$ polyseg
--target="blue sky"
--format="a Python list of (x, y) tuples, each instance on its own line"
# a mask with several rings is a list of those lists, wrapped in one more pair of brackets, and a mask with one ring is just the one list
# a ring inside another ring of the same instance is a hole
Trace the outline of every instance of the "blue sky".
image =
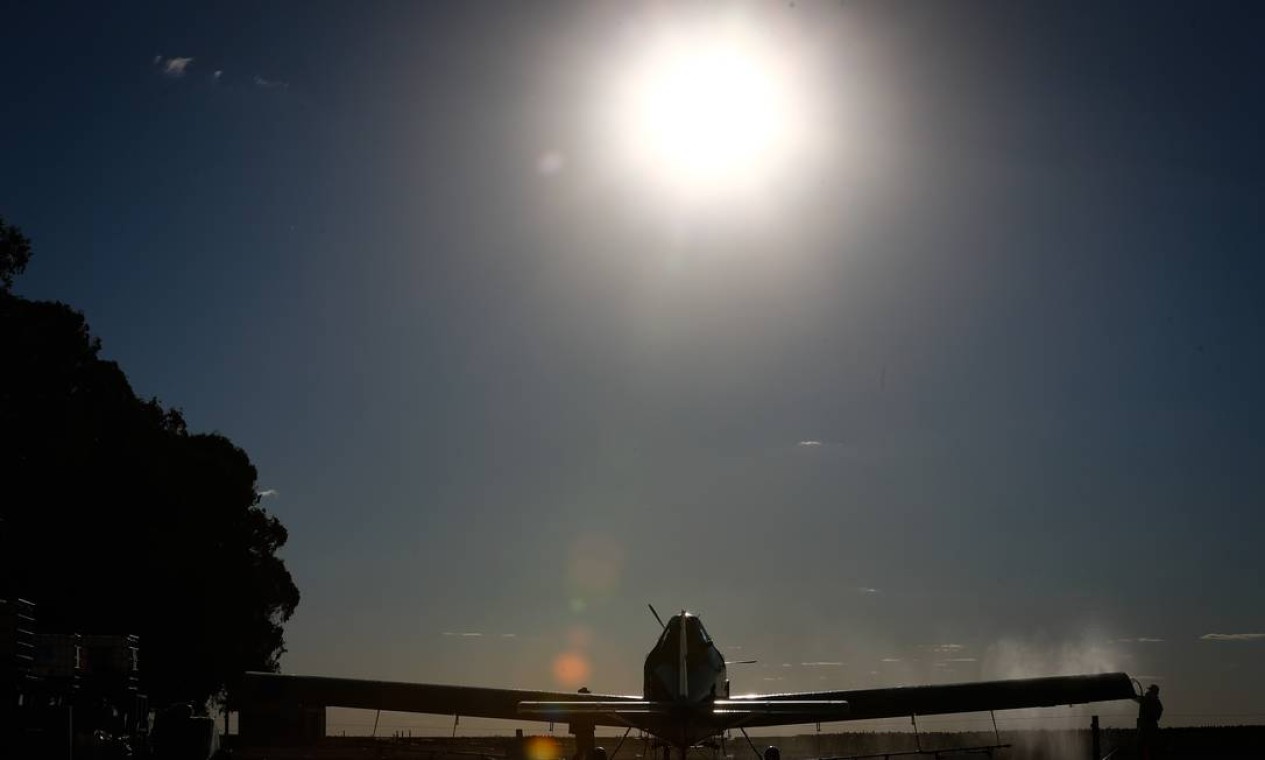
[(762, 662), (731, 674), (740, 691), (834, 688), (1108, 668), (1157, 679), (1173, 722), (1261, 721), (1265, 636), (1261, 553), (1265, 403), (1263, 195), (1265, 108), (1258, 43), (1265, 21), (1253, 4), (897, 3), (697, 5), (687, 23), (735, 12), (778, 41), (774, 58), (797, 61), (819, 143), (750, 198), (681, 198), (611, 168), (612, 139), (600, 117), (607, 79), (653, 25), (676, 23), (672, 6), (565, 4), (15, 4), (3, 11), (0, 211), (34, 240), (35, 257), (17, 292), (79, 307), (139, 392), (183, 409), (193, 429), (222, 431), (253, 457), (268, 506), (291, 531), (286, 557), (304, 599), (288, 630), (287, 672), (511, 686), (555, 687), (554, 658), (582, 655), (594, 690), (634, 693), (655, 628), (643, 604), (699, 609), (723, 652)]

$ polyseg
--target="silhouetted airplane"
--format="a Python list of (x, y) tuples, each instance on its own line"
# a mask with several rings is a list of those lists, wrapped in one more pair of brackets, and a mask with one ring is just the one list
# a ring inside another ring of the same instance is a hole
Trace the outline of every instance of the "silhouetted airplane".
[[(638, 728), (682, 752), (728, 730), (755, 727), (1039, 707), (1134, 698), (1132, 681), (1126, 673), (1049, 677), (861, 690), (731, 696), (725, 661), (697, 617), (684, 611), (670, 618), (645, 661), (642, 697), (499, 689), (254, 673), (246, 673), (241, 696), (242, 710), (277, 710), (287, 705), (334, 706), (465, 716), (568, 722), (581, 758), (602, 757), (604, 751), (595, 747), (594, 726)], [(776, 760), (777, 750), (770, 747), (765, 760)]]

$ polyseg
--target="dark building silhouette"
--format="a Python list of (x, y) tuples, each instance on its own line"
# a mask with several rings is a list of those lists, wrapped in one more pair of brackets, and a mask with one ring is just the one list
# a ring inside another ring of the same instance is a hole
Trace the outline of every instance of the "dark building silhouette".
[(126, 634), (39, 633), (35, 603), (20, 599), (0, 600), (0, 655), (4, 659), (3, 686), (5, 698), (1, 724), (8, 728), (0, 737), (0, 746), (6, 756), (52, 757), (68, 746), (86, 744), (97, 731), (120, 741), (144, 741), (149, 728), (149, 705), (139, 683), (139, 637)]

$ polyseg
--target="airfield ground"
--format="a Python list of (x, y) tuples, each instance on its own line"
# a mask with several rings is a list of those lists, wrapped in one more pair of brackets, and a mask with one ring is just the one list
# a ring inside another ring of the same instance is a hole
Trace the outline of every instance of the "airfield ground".
[[(457, 739), (332, 737), (308, 747), (239, 747), (231, 749), (231, 757), (241, 760), (502, 760), (511, 756), (512, 740), (506, 737), (468, 738)], [(918, 739), (923, 750), (939, 751), (942, 758), (989, 757), (983, 752), (952, 751), (1001, 743), (1011, 745), (992, 754), (998, 760), (1086, 760), (1092, 756), (1089, 730), (1052, 730), (1048, 731), (1002, 731), (999, 738), (991, 733), (924, 733)], [(1265, 757), (1265, 726), (1170, 727), (1161, 731), (1162, 760), (1188, 759), (1257, 760)], [(869, 732), (859, 733), (756, 738), (757, 747), (777, 744), (784, 760), (867, 755), (916, 751), (915, 738), (911, 733)], [(1100, 734), (1103, 756), (1116, 749), (1113, 760), (1131, 760), (1134, 731), (1107, 728)], [(647, 756), (643, 743), (630, 739), (615, 757), (619, 760), (653, 760), (654, 755)], [(756, 760), (754, 755), (741, 739), (726, 746), (729, 760)], [(531, 760), (563, 760), (574, 750), (568, 738), (556, 743), (557, 757), (538, 757)], [(721, 754), (702, 749), (691, 752), (691, 760), (720, 760)], [(903, 760), (936, 757), (936, 754), (898, 756)], [(609, 751), (614, 749), (614, 742), (601, 742)]]

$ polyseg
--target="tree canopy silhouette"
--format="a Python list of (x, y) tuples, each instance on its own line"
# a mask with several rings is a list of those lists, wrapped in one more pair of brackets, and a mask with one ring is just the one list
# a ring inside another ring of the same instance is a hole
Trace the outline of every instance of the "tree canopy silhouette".
[(0, 289), (7, 291), (12, 287), (14, 277), (24, 271), (30, 257), (30, 242), (19, 229), (7, 224), (2, 216), (0, 219)]
[(6, 578), (0, 592), (30, 599), (36, 603), (39, 630), (141, 635), (141, 678), (154, 704), (204, 700), (231, 686), (245, 669), (275, 670), (284, 647), (282, 626), (296, 608), (300, 595), (278, 552), (288, 538), (284, 526), (260, 506), (255, 470), (246, 453), (220, 434), (190, 434), (180, 411), (136, 396), (118, 364), (100, 358), (101, 342), (92, 336), (83, 315), (62, 303), (28, 301), (9, 292), (13, 280), (30, 258), (30, 244), (19, 230), (0, 221), (0, 431), (0, 550)]

